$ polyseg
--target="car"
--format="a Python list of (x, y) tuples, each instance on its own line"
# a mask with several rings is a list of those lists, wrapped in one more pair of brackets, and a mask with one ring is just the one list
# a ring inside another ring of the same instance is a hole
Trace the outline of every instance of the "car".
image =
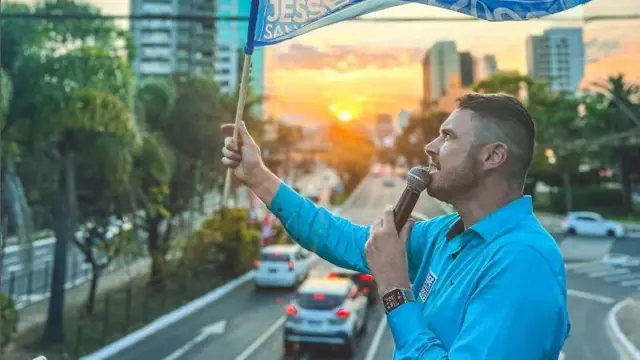
[(355, 353), (358, 337), (366, 328), (368, 303), (367, 296), (359, 290), (358, 286), (348, 278), (331, 279), (322, 277), (310, 277), (298, 289), (291, 302), (285, 307), (284, 336), (284, 346), (285, 354), (290, 354), (296, 351), (299, 347), (312, 344), (321, 344), (341, 348), (346, 355), (351, 356)]
[(383, 180), (383, 186), (388, 187), (393, 187), (395, 183), (393, 178), (389, 176), (386, 176)]
[(254, 260), (255, 275), (254, 280), (256, 288), (267, 287), (294, 287), (304, 281), (308, 276), (310, 268), (311, 253), (296, 244), (284, 244), (280, 245), (270, 245), (263, 248), (260, 255), (260, 259)]
[(569, 212), (562, 222), (562, 226), (563, 232), (572, 235), (608, 236), (616, 238), (623, 237), (625, 233), (625, 229), (621, 223), (604, 219), (600, 214), (594, 212), (580, 211)]
[(373, 304), (377, 302), (377, 288), (372, 275), (370, 274), (355, 271), (336, 266), (335, 266), (328, 272), (327, 277), (332, 279), (339, 278), (347, 278), (352, 280), (364, 294), (368, 296), (368, 300), (369, 304)]

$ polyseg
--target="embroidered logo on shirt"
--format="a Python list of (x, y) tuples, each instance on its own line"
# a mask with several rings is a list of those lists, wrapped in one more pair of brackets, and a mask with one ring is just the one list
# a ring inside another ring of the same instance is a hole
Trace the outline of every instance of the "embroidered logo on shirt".
[(420, 299), (424, 302), (425, 302), (431, 290), (437, 279), (437, 276), (430, 270), (428, 274), (421, 290), (419, 294)]

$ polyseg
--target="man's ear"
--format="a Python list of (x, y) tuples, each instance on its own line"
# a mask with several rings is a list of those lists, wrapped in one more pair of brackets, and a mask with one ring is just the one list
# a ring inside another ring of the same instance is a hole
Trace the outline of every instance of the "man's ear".
[(499, 167), (507, 160), (508, 154), (508, 147), (505, 143), (499, 142), (494, 142), (496, 143), (491, 143), (484, 146), (480, 153), (480, 158), (482, 166), (485, 170), (489, 170), (494, 169)]

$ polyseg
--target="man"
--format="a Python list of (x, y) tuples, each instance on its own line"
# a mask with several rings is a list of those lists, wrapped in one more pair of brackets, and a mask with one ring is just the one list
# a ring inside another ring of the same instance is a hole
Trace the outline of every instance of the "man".
[(470, 94), (459, 99), (459, 106), (441, 126), (440, 136), (425, 147), (434, 168), (427, 190), (429, 195), (454, 206), (456, 213), (405, 225), (399, 236), (394, 225), (392, 208), (388, 206), (383, 216), (370, 227), (356, 225), (313, 204), (293, 191), (265, 168), (260, 159), (260, 152), (243, 125), (240, 129), (238, 143), (229, 138), (225, 140), (223, 163), (266, 203), (300, 245), (338, 266), (373, 274), (387, 312), (387, 319), (396, 346), (394, 359), (492, 359), (529, 360), (557, 359), (570, 328), (567, 311), (564, 261), (554, 240), (533, 215), (531, 197), (522, 195), (524, 181), (533, 156), (535, 129), (531, 116), (521, 103), (513, 97), (499, 94)]

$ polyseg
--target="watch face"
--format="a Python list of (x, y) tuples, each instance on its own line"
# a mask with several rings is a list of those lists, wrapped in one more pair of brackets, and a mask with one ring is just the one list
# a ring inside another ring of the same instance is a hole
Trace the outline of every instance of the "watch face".
[(383, 296), (383, 303), (386, 311), (389, 312), (399, 306), (405, 303), (406, 301), (405, 297), (400, 289), (395, 289), (390, 291)]

